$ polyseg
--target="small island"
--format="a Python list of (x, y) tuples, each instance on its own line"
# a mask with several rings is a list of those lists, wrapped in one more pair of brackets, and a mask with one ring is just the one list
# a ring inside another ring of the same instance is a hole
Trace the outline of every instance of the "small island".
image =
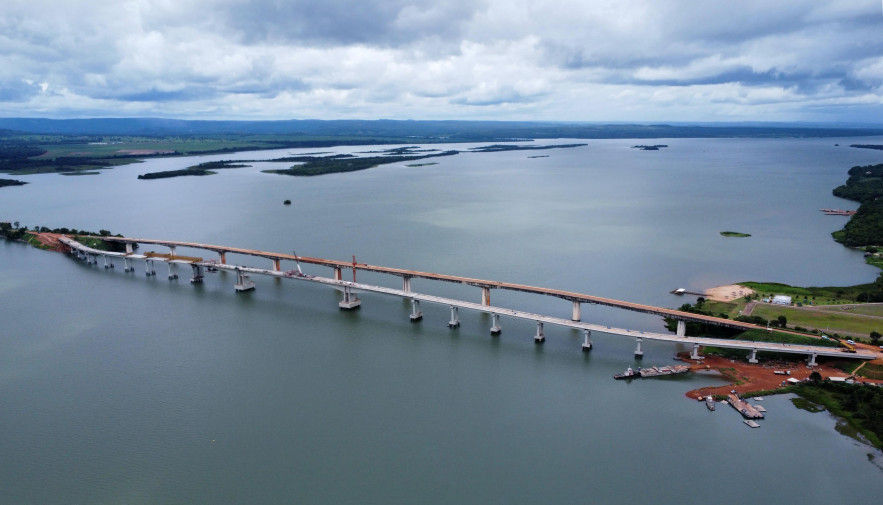
[(0, 187), (11, 186), (18, 186), (27, 184), (26, 182), (12, 179), (0, 179)]
[(291, 203), (292, 203), (290, 199), (285, 199), (287, 200), (284, 200), (283, 204), (286, 205), (291, 205)]
[(202, 176), (216, 174), (212, 169), (240, 168), (250, 166), (228, 160), (205, 162), (185, 169), (155, 172), (140, 175), (136, 178), (143, 180), (170, 178), (184, 176)]
[(636, 149), (647, 151), (654, 151), (659, 150), (662, 148), (666, 148), (669, 146), (667, 145), (636, 145), (631, 148)]
[(721, 230), (720, 235), (726, 237), (749, 237), (752, 235), (745, 233), (730, 231), (722, 231)]

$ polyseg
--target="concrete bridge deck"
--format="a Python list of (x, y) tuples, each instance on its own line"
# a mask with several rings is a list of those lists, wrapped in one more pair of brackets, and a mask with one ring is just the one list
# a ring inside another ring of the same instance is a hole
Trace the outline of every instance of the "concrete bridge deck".
[[(420, 320), (419, 302), (439, 304), (450, 307), (452, 312), (451, 326), (455, 322), (459, 325), (456, 309), (464, 309), (493, 314), (492, 333), (500, 333), (499, 317), (524, 319), (537, 323), (537, 333), (535, 338), (538, 342), (544, 340), (543, 325), (548, 324), (583, 330), (585, 335), (584, 349), (591, 349), (590, 333), (594, 332), (631, 337), (637, 339), (636, 356), (642, 354), (641, 341), (645, 339), (693, 345), (693, 357), (697, 357), (698, 346), (710, 346), (747, 350), (750, 354), (750, 360), (756, 361), (756, 352), (778, 352), (807, 355), (813, 365), (817, 356), (835, 357), (845, 359), (875, 359), (875, 354), (863, 352), (845, 353), (840, 348), (682, 336), (633, 330), (571, 320), (495, 306), (485, 303), (476, 303), (410, 291), (348, 281), (340, 279), (309, 275), (278, 269), (278, 260), (290, 260), (336, 268), (353, 268), (397, 275), (458, 282), (483, 287), (489, 284), (497, 287), (554, 296), (591, 303), (602, 303), (595, 300), (606, 301), (605, 305), (670, 317), (681, 316), (683, 320), (718, 320), (729, 323), (739, 323), (733, 321), (581, 294), (529, 286), (383, 267), (329, 260), (242, 249), (230, 248), (187, 242), (112, 238), (117, 241), (145, 243), (231, 252), (267, 258), (274, 260), (274, 269), (265, 269), (165, 254), (138, 254), (102, 251), (90, 248), (67, 237), (58, 239), (72, 249), (88, 255), (184, 264), (191, 264), (194, 268), (210, 266), (220, 269), (242, 273), (264, 275), (322, 284), (344, 292), (347, 301), (358, 292), (373, 292), (412, 300), (412, 320)], [(745, 322), (734, 327), (756, 329), (761, 328)]]

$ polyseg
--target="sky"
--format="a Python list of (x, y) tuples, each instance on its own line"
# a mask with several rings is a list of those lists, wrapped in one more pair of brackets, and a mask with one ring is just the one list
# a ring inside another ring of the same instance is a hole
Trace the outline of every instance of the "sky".
[(790, 0), (786, 1), (640, 0), (5, 0), (0, 5), (0, 117), (163, 117), (189, 119), (422, 119), (669, 122), (780, 121), (883, 123), (883, 3), (879, 0)]

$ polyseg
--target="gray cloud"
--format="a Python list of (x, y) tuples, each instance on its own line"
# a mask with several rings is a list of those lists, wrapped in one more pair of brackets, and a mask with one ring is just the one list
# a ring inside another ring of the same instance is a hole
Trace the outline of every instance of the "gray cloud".
[(797, 0), (781, 3), (754, 0), (732, 3), (685, 0), (621, 0), (617, 2), (582, 0), (215, 0), (66, 0), (6, 0), (0, 20), (0, 114), (64, 117), (79, 115), (162, 115), (227, 118), (350, 117), (587, 120), (852, 120), (883, 115), (883, 13), (880, 6), (861, 0)]

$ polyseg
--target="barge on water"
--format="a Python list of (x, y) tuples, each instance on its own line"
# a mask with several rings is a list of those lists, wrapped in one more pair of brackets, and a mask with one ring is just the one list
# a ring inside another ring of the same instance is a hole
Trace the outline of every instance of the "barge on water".
[(639, 367), (636, 371), (630, 367), (622, 373), (614, 375), (614, 379), (621, 380), (637, 378), (646, 378), (682, 374), (690, 371), (690, 367), (687, 365), (668, 365), (668, 366), (644, 368)]
[(761, 412), (754, 406), (742, 400), (736, 394), (728, 394), (728, 403), (740, 413), (745, 419), (762, 419), (765, 417), (763, 412)]

